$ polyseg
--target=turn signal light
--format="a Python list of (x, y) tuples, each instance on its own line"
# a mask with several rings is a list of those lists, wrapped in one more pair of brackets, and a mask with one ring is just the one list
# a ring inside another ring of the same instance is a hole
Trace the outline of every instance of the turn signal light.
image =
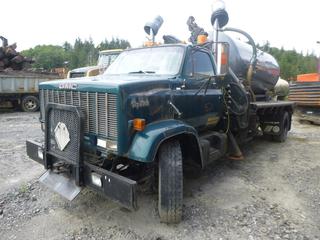
[(133, 119), (133, 126), (134, 130), (139, 131), (143, 131), (145, 128), (145, 119), (135, 118), (137, 119)]

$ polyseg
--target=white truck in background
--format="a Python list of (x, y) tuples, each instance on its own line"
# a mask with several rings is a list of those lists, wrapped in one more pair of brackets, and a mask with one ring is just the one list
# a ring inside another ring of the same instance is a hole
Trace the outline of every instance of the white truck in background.
[(97, 66), (91, 66), (74, 69), (68, 72), (68, 74), (67, 78), (71, 78), (86, 77), (94, 76), (102, 74), (111, 64), (118, 56), (123, 50), (121, 49), (113, 49), (111, 50), (104, 50), (99, 52), (99, 56), (97, 64)]

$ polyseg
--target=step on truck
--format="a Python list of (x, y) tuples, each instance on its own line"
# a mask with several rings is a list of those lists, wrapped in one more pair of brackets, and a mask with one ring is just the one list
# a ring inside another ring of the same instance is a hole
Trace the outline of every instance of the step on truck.
[[(144, 29), (151, 38), (146, 47), (124, 50), (103, 75), (90, 78), (50, 82), (40, 84), (41, 114), (40, 120), (44, 130), (45, 140), (43, 144), (28, 139), (26, 144), (29, 157), (43, 165), (47, 171), (40, 177), (40, 181), (70, 200), (76, 197), (83, 187), (88, 187), (130, 209), (138, 209), (138, 189), (147, 189), (151, 186), (158, 191), (158, 210), (161, 222), (170, 223), (178, 223), (182, 220), (183, 196), (183, 172), (189, 168), (197, 170), (207, 167), (217, 159), (226, 157), (237, 160), (243, 159), (241, 144), (253, 144), (252, 140), (255, 136), (263, 134), (273, 141), (284, 142), (291, 127), (293, 103), (286, 101), (273, 101), (272, 93), (279, 78), (279, 66), (273, 57), (256, 49), (253, 39), (245, 31), (225, 27), (228, 21), (228, 15), (224, 7), (218, 7), (212, 14), (211, 20), (214, 30), (211, 36), (196, 24), (194, 17), (190, 17), (187, 23), (191, 32), (190, 44), (181, 43), (175, 36), (164, 35), (164, 44), (156, 44), (154, 40), (163, 20), (159, 15), (154, 21), (147, 23)], [(249, 44), (233, 39), (227, 35), (228, 30), (241, 33), (248, 38)]]

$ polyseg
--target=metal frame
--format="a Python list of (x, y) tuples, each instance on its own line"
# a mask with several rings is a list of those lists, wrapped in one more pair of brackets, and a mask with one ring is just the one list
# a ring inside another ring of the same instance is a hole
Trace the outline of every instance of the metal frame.
[[(129, 209), (136, 210), (137, 208), (137, 182), (128, 178), (107, 170), (101, 168), (91, 164), (87, 162), (84, 162), (84, 169), (83, 174), (85, 186), (86, 186), (92, 189), (106, 197), (111, 199), (115, 201)], [(103, 187), (99, 187), (93, 184), (91, 179), (91, 175), (93, 172), (98, 174), (102, 177), (100, 179)]]
[(72, 164), (75, 171), (74, 173), (75, 181), (78, 186), (81, 186), (83, 183), (82, 175), (83, 167), (82, 149), (83, 137), (83, 130), (84, 116), (80, 108), (75, 106), (49, 103), (46, 108), (45, 113), (45, 117), (46, 121), (45, 126), (45, 135), (44, 158), (44, 167), (47, 169), (51, 169), (53, 164), (54, 163), (53, 158), (59, 158), (67, 162), (68, 163), (70, 163), (70, 160), (62, 158), (61, 156), (58, 156), (52, 152), (49, 151), (50, 135), (49, 124), (47, 124), (49, 113), (52, 109), (55, 109), (64, 111), (68, 111), (76, 114), (77, 115), (78, 123), (78, 127), (77, 132), (79, 133), (79, 137), (80, 141), (78, 141), (77, 146), (79, 150), (78, 154), (79, 158), (74, 166), (74, 161)]
[[(128, 178), (89, 163), (84, 161), (83, 164), (81, 173), (81, 178), (83, 181), (83, 186), (88, 187), (99, 193), (103, 196), (117, 202), (128, 209), (137, 210), (137, 182)], [(45, 165), (44, 159), (39, 158), (38, 151), (40, 150), (44, 153), (43, 144), (30, 140), (26, 141), (27, 154), (30, 158), (39, 163)], [(103, 186), (99, 187), (93, 184), (91, 177), (92, 173), (96, 173), (101, 176), (100, 180)], [(76, 169), (72, 165), (72, 170)], [(67, 176), (67, 178), (71, 178), (71, 176)], [(51, 172), (50, 174), (56, 174)]]

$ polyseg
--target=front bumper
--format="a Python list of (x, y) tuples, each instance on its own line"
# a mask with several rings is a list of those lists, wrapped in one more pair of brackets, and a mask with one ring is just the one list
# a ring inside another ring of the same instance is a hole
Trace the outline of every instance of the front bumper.
[[(137, 188), (137, 182), (130, 179), (119, 175), (96, 166), (86, 162), (83, 162), (83, 168), (80, 172), (82, 181), (81, 187), (88, 187), (101, 194), (117, 202), (123, 206), (130, 209), (137, 209), (137, 196), (136, 192)], [(28, 140), (26, 142), (27, 154), (30, 158), (39, 163), (46, 166), (44, 161), (46, 152), (44, 150), (43, 144), (34, 141)], [(98, 186), (93, 179), (93, 174), (97, 179), (97, 175), (100, 180), (101, 185)], [(52, 172), (49, 174), (57, 174)], [(72, 179), (72, 173), (70, 177)]]

